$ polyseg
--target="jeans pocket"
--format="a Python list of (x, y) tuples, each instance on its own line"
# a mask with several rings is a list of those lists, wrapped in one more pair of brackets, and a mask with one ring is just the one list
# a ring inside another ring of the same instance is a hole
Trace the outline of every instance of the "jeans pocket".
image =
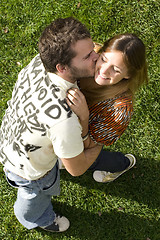
[(44, 193), (44, 194), (48, 195), (52, 195), (55, 196), (60, 194), (60, 173), (58, 167), (57, 169), (55, 178), (53, 182), (51, 180), (49, 185), (48, 183), (43, 189)]
[(18, 188), (19, 186), (20, 185), (16, 184), (16, 182), (11, 180), (6, 176), (6, 179), (9, 185), (15, 188)]
[(18, 188), (22, 186), (26, 186), (31, 182), (28, 180), (24, 179), (17, 175), (13, 173), (8, 170), (5, 170), (5, 173), (6, 179), (10, 186), (15, 187), (13, 188)]

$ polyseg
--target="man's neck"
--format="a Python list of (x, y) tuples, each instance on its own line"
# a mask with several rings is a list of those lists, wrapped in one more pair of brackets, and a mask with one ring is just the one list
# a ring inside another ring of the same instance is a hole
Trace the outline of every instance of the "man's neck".
[(68, 74), (64, 74), (57, 72), (56, 74), (62, 78), (66, 81), (67, 81), (74, 84), (76, 81), (76, 79), (74, 79), (70, 76)]

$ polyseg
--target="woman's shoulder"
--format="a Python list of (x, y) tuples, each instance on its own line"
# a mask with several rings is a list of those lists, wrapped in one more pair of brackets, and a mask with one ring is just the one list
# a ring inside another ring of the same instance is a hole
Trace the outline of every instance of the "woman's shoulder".
[(129, 106), (133, 106), (133, 100), (132, 95), (128, 95), (126, 96), (119, 96), (117, 97), (104, 100), (91, 105), (89, 107), (90, 110), (96, 109), (99, 110), (97, 109), (101, 110), (104, 109), (106, 110), (107, 108), (112, 109), (112, 108), (114, 109), (118, 107), (121, 108)]
[(129, 106), (133, 105), (133, 99), (132, 95), (123, 95), (125, 96), (120, 96), (116, 98), (113, 99), (114, 105), (116, 107), (120, 107)]

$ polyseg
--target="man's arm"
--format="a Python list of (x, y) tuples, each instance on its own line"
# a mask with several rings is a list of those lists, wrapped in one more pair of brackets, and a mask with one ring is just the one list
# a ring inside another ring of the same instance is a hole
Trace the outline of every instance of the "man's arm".
[(82, 132), (82, 128), (80, 124), (77, 120), (77, 117), (74, 113), (71, 118), (68, 118), (63, 121), (60, 121), (49, 130), (47, 135), (52, 142), (54, 152), (62, 161), (64, 166), (69, 173), (74, 176), (78, 176), (81, 175), (91, 166), (98, 156), (102, 148), (103, 147), (99, 145), (94, 143), (94, 144), (91, 148), (87, 149), (84, 150), (84, 143), (82, 140), (81, 134)]
[(87, 149), (85, 149), (82, 153), (75, 157), (71, 158), (61, 158), (62, 162), (68, 172), (73, 176), (79, 176), (86, 172), (88, 168), (92, 165), (98, 156), (102, 148), (103, 147), (99, 145), (95, 145), (94, 147)]

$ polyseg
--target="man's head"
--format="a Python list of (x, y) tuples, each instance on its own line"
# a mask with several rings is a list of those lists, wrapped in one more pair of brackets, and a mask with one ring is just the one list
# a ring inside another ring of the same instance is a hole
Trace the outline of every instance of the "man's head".
[[(84, 77), (93, 76), (94, 74), (95, 62), (98, 56), (93, 50), (94, 46), (89, 32), (87, 28), (82, 23), (75, 19), (71, 17), (63, 19), (61, 18), (54, 21), (48, 26), (46, 27), (41, 36), (39, 42), (39, 50), (42, 61), (45, 67), (48, 72), (57, 73), (65, 71), (67, 68), (67, 74), (69, 73), (71, 78)], [(71, 76), (75, 74), (77, 76)]]

